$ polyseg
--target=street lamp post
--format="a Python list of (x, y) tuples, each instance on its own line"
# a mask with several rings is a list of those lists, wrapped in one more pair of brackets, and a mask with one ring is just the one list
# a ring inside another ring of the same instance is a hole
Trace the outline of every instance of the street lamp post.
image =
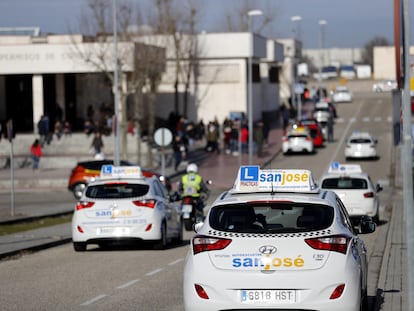
[[(300, 38), (300, 21), (302, 20), (302, 16), (293, 16), (292, 15), (291, 20), (293, 23), (297, 22), (298, 24), (296, 31), (294, 26), (292, 28), (293, 40), (291, 60), (291, 73), (292, 77), (291, 78), (291, 102), (293, 108), (295, 105), (296, 91), (295, 93), (296, 81), (296, 57), (295, 59), (296, 53), (296, 40)], [(298, 96), (299, 98), (297, 104), (297, 119), (301, 121), (302, 115), (302, 111), (300, 96)]]
[(114, 40), (113, 44), (114, 48), (114, 80), (113, 84), (114, 100), (114, 108), (115, 114), (113, 122), (115, 126), (113, 129), (114, 133), (114, 165), (119, 167), (120, 163), (120, 128), (119, 107), (118, 84), (118, 62), (117, 29), (117, 9), (116, 0), (113, 0), (113, 32)]
[(253, 115), (252, 92), (252, 66), (253, 46), (254, 42), (253, 41), (252, 23), (251, 18), (254, 16), (258, 16), (264, 13), (260, 10), (251, 10), (247, 12), (248, 18), (248, 23), (249, 45), (248, 68), (248, 134), (249, 132), (248, 139), (248, 151), (249, 155), (248, 160), (249, 165), (252, 165), (253, 159)]
[(321, 87), (322, 76), (323, 58), (324, 39), (323, 32), (323, 26), (327, 24), (327, 21), (325, 20), (319, 20), (318, 23), (320, 26), (320, 38), (319, 42), (320, 46), (320, 58), (319, 75), (318, 79), (319, 83), (319, 94), (321, 97), (322, 85)]

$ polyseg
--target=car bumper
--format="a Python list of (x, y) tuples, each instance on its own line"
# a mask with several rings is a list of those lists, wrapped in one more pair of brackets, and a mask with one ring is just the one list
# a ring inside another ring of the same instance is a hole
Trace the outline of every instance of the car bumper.
[[(324, 265), (324, 271), (318, 270), (312, 270), (300, 271), (300, 276), (297, 272), (278, 271), (263, 273), (259, 271), (238, 271), (213, 269), (208, 261), (201, 260), (195, 263), (191, 255), (186, 259), (183, 288), (185, 310), (189, 311), (194, 310), (200, 311), (207, 310), (237, 309), (237, 310), (258, 308), (279, 309), (303, 309), (327, 311), (338, 310), (359, 310), (360, 305), (361, 281), (361, 270), (356, 261), (350, 259), (342, 268), (338, 268), (344, 261), (333, 259)], [(276, 304), (266, 303), (250, 304), (242, 302), (242, 289), (268, 290), (273, 289), (288, 289), (296, 292), (296, 302), (280, 302)], [(341, 297), (333, 300), (328, 298), (339, 284), (345, 284), (345, 289)], [(196, 294), (195, 284), (201, 285), (210, 299), (201, 298)], [(330, 277), (320, 277), (324, 275)]]

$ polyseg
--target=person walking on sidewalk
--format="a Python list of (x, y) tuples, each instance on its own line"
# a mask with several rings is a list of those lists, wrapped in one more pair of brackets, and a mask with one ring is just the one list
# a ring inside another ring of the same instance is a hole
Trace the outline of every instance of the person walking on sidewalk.
[(43, 154), (41, 146), (39, 139), (35, 139), (34, 143), (30, 146), (31, 157), (33, 161), (32, 168), (33, 170), (37, 170), (39, 167), (40, 158), (44, 155)]
[(95, 135), (90, 146), (94, 148), (94, 155), (95, 159), (103, 159), (102, 149), (104, 146), (102, 139), (101, 133), (99, 131), (95, 132)]

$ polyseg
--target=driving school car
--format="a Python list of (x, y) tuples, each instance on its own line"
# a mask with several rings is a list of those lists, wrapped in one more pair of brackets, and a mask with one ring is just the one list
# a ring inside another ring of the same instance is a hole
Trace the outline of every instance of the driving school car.
[(121, 166), (103, 165), (99, 178), (88, 184), (76, 206), (72, 220), (72, 238), (75, 251), (85, 251), (88, 244), (96, 244), (103, 246), (112, 243), (128, 242), (135, 243), (146, 241), (151, 242), (158, 248), (165, 248), (169, 240), (181, 241), (183, 232), (180, 208), (178, 202), (172, 202), (167, 189), (156, 176), (150, 177), (144, 177), (141, 168), (137, 166)]
[[(278, 310), (358, 310), (367, 304), (367, 262), (365, 246), (352, 225), (344, 205), (334, 192), (320, 190), (314, 181), (311, 172), (307, 170), (263, 170), (256, 166), (241, 166), (232, 189), (221, 194), (212, 205), (204, 223), (198, 223), (195, 227), (196, 234), (191, 240), (190, 247), (185, 260), (183, 290), (185, 310), (251, 310), (255, 309)], [(375, 225), (370, 218), (361, 218), (359, 233), (372, 233), (375, 229)]]

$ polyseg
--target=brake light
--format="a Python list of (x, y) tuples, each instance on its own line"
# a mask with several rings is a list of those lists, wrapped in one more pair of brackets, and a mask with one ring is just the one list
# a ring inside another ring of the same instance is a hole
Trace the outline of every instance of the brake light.
[(366, 198), (373, 198), (374, 196), (374, 192), (367, 192), (362, 195)]
[(195, 288), (196, 291), (199, 297), (205, 299), (209, 299), (209, 296), (208, 295), (202, 286), (197, 284), (194, 284)]
[(105, 185), (126, 185), (129, 183), (125, 182), (121, 182), (117, 181), (115, 182), (106, 182)]
[(232, 241), (231, 239), (216, 238), (205, 236), (195, 236), (192, 241), (194, 255), (202, 252), (207, 251), (221, 250), (227, 247)]
[(79, 210), (87, 208), (91, 208), (95, 203), (96, 202), (78, 202), (76, 205), (76, 210)]
[(347, 236), (339, 235), (334, 236), (324, 237), (305, 239), (305, 242), (311, 247), (318, 250), (322, 250), (333, 251), (341, 253), (346, 254), (348, 246), (349, 243), (351, 238)]
[(137, 206), (144, 207), (153, 208), (157, 205), (156, 204), (157, 201), (153, 199), (149, 199), (151, 200), (140, 200), (132, 201), (133, 204)]
[(282, 139), (283, 139), (283, 142), (288, 142), (288, 138), (284, 136)]
[(306, 137), (307, 142), (308, 141), (312, 141), (312, 138), (310, 137)]
[(337, 286), (332, 293), (330, 297), (331, 300), (336, 299), (340, 297), (341, 297), (342, 294), (344, 290), (345, 286), (345, 284), (341, 284)]

